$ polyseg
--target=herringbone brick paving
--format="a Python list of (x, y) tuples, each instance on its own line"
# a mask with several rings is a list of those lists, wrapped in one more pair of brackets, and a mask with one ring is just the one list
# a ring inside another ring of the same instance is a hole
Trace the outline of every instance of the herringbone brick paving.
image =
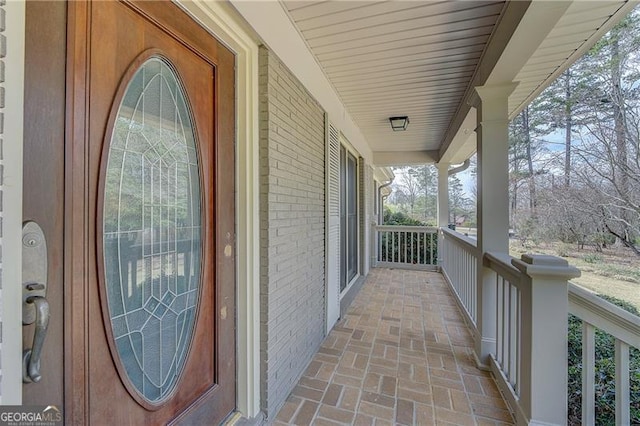
[(472, 336), (442, 275), (438, 273), (387, 269), (373, 269), (346, 315), (327, 337), (300, 380), (271, 424), (278, 425), (476, 425), (513, 425), (512, 417), (491, 375), (476, 368), (472, 353)]

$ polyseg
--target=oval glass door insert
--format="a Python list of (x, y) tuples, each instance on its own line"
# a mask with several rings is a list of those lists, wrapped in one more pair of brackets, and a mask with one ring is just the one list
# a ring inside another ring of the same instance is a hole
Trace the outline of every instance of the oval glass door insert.
[(201, 193), (194, 124), (183, 88), (172, 66), (163, 57), (150, 57), (137, 71), (128, 85), (118, 110), (109, 146), (104, 185), (103, 224), (103, 247), (105, 278), (109, 315), (115, 347), (129, 381), (144, 400), (156, 405), (171, 395), (183, 370), (193, 333), (201, 284)]

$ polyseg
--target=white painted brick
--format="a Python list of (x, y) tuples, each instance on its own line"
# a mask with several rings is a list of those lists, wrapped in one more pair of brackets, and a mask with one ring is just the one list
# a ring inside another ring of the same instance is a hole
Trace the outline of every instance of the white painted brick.
[(324, 307), (324, 200), (325, 196), (324, 159), (324, 112), (303, 86), (277, 58), (265, 48), (261, 48), (259, 56), (260, 132), (260, 190), (261, 238), (267, 241), (261, 241), (261, 329), (262, 403), (268, 419), (272, 419), (284, 401), (323, 339)]

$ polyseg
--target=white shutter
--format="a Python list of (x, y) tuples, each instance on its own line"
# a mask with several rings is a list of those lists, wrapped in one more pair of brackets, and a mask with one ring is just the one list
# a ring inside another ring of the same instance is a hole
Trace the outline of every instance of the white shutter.
[(366, 276), (369, 271), (369, 266), (368, 251), (370, 224), (368, 199), (369, 200), (368, 192), (370, 187), (368, 184), (368, 168), (363, 157), (359, 157), (358, 162), (358, 168), (359, 184), (358, 188), (359, 210), (359, 248), (358, 252), (359, 256), (360, 272), (361, 276)]
[(340, 149), (339, 132), (329, 120), (328, 115), (325, 115), (326, 159), (325, 163), (326, 169), (325, 177), (326, 195), (325, 205), (326, 209), (325, 237), (326, 247), (325, 253), (326, 285), (325, 299), (326, 303), (326, 333), (328, 334), (340, 317), (340, 281), (339, 277), (340, 265), (340, 177)]

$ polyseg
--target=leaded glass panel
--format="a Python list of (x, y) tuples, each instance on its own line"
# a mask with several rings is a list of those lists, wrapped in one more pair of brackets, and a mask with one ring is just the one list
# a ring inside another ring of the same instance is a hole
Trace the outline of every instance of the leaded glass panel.
[(171, 65), (164, 58), (152, 57), (141, 66), (129, 83), (118, 111), (110, 143), (105, 177), (103, 243), (106, 289), (111, 326), (116, 348), (128, 377), (141, 396), (153, 403), (158, 403), (171, 394), (183, 369), (193, 333), (201, 283), (201, 193), (194, 126), (183, 89)]

